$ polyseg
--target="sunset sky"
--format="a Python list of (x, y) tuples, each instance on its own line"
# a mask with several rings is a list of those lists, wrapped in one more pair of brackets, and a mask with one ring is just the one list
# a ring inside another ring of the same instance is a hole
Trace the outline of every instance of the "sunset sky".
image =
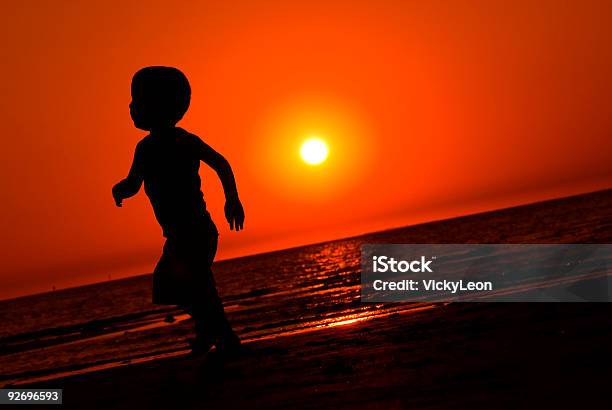
[[(502, 1), (315, 1), (293, 2), (193, 1), (149, 1), (33, 1), (4, 4), (0, 32), (2, 47), (0, 114), (3, 126), (2, 160), (0, 164), (2, 244), (0, 274), (0, 299), (19, 295), (150, 272), (160, 255), (163, 238), (143, 191), (116, 209), (110, 187), (127, 174), (136, 143), (147, 134), (133, 127), (128, 110), (131, 74), (146, 65), (174, 65), (186, 73), (193, 89), (191, 109), (179, 125), (196, 134), (225, 155), (232, 164), (246, 213), (245, 232), (230, 232), (222, 217), (223, 197), (220, 183), (211, 170), (202, 168), (204, 196), (221, 233), (219, 259), (282, 248), (430, 220), (612, 187), (612, 2)], [(326, 161), (316, 167), (300, 160), (300, 144), (309, 137), (322, 138), (330, 150)]]

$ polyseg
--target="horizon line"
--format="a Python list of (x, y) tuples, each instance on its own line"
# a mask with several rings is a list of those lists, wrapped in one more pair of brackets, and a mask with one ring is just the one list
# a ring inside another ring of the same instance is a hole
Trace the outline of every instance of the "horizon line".
[[(369, 235), (377, 235), (403, 229), (430, 224), (441, 223), (447, 221), (472, 217), (480, 215), (504, 211), (511, 209), (525, 207), (567, 199), (601, 193), (612, 190), (612, 187), (565, 196), (561, 196), (498, 208), (442, 218), (406, 225), (397, 226), (373, 231), (362, 232), (357, 234), (332, 239), (286, 247), (273, 250), (260, 252), (224, 259), (216, 260), (215, 264), (282, 252), (333, 242), (353, 239)], [(142, 277), (153, 274), (149, 272), (125, 277), (88, 283), (54, 290), (50, 290), (11, 297), (4, 299), (0, 299), (0, 302), (9, 301), (52, 293), (60, 291), (79, 288), (101, 284)]]

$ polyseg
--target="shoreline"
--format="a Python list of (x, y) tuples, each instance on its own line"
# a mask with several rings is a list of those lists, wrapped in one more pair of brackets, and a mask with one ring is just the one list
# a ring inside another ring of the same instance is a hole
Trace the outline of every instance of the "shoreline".
[(264, 340), (251, 344), (245, 357), (223, 362), (214, 358), (196, 359), (185, 357), (169, 358), (67, 378), (59, 381), (30, 384), (28, 388), (51, 388), (61, 386), (64, 390), (64, 405), (70, 408), (151, 408), (162, 406), (185, 408), (208, 407), (291, 408), (404, 408), (413, 406), (428, 409), (468, 406), (472, 408), (555, 405), (561, 408), (598, 403), (607, 397), (606, 376), (610, 371), (601, 359), (609, 352), (612, 334), (598, 325), (609, 322), (610, 306), (593, 304), (575, 306), (547, 304), (482, 304), (452, 303), (421, 311), (325, 328), (317, 332)]

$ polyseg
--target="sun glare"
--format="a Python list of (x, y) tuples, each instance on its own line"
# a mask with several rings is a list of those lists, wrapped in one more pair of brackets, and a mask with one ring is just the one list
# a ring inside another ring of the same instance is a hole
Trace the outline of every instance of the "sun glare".
[(312, 165), (316, 165), (320, 164), (325, 161), (328, 155), (329, 151), (326, 143), (322, 139), (315, 137), (306, 140), (303, 143), (300, 150), (300, 154), (303, 160), (308, 164)]

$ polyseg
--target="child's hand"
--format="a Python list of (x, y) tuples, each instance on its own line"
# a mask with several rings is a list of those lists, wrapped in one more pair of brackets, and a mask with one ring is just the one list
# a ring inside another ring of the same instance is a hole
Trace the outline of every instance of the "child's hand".
[(233, 230), (235, 227), (236, 232), (245, 228), (243, 228), (245, 216), (242, 204), (238, 198), (233, 199), (228, 199), (225, 204), (224, 210), (226, 219), (230, 226), (230, 230)]
[(116, 206), (118, 207), (122, 207), (122, 202), (123, 198), (120, 193), (120, 183), (117, 183), (112, 189), (113, 198), (114, 198)]

